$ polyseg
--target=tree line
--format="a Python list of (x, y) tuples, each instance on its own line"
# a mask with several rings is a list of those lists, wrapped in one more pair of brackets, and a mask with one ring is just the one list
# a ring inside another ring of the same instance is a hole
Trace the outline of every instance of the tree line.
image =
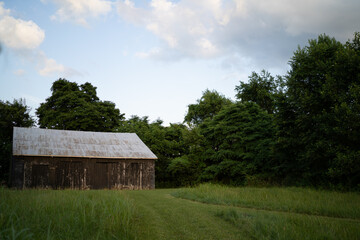
[[(298, 48), (289, 62), (291, 68), (285, 76), (274, 76), (264, 70), (259, 73), (253, 72), (247, 82), (241, 82), (236, 87), (236, 101), (232, 101), (215, 90), (205, 90), (200, 98), (194, 103), (189, 105), (183, 123), (175, 123), (165, 127), (160, 119), (150, 123), (148, 117), (131, 116), (127, 120), (111, 101), (101, 101), (96, 95), (96, 87), (89, 83), (79, 85), (62, 78), (54, 82), (51, 89), (52, 94), (35, 110), (40, 128), (111, 132), (135, 132), (158, 157), (156, 164), (156, 183), (158, 187), (190, 186), (203, 182), (213, 182), (232, 185), (286, 185), (311, 186), (349, 190), (359, 190), (360, 184), (360, 33), (355, 33), (353, 38), (344, 44), (324, 34), (309, 41), (307, 46)], [(22, 100), (14, 100), (13, 103), (0, 101), (0, 123), (1, 131), (0, 168), (2, 179), (6, 181), (9, 170), (9, 161), (11, 154), (12, 126), (34, 126), (35, 120), (29, 114), (29, 109)]]

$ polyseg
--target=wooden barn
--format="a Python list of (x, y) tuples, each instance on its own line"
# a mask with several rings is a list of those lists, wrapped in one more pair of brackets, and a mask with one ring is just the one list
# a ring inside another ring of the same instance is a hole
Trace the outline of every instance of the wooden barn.
[(60, 130), (54, 130), (34, 128), (23, 128), (15, 127), (13, 137), (13, 155), (11, 171), (12, 186), (19, 188), (45, 188), (62, 189), (66, 188), (77, 189), (155, 189), (155, 161), (157, 158), (135, 133), (113, 133)]

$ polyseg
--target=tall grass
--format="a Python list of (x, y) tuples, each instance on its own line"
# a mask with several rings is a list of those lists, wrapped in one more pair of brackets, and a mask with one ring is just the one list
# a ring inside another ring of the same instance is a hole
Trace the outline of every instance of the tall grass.
[(204, 184), (194, 188), (188, 188), (180, 189), (172, 193), (173, 196), (205, 203), (260, 209), (278, 211), (291, 212), (326, 216), (330, 217), (349, 218), (360, 220), (360, 193), (342, 193), (331, 191), (323, 191), (306, 188), (299, 188), (295, 187), (283, 188), (274, 187), (268, 188), (240, 187), (231, 187), (209, 184)]
[(222, 210), (216, 213), (216, 216), (230, 223), (242, 231), (250, 239), (268, 239), (287, 240), (291, 239), (296, 240), (302, 240), (306, 239), (317, 240), (330, 239), (334, 240), (341, 239), (343, 240), (348, 239), (360, 239), (360, 223), (356, 221), (352, 221), (340, 219), (328, 218), (322, 218), (317, 216), (305, 215), (298, 215), (290, 213), (279, 213), (259, 211), (243, 211), (243, 209), (229, 208), (231, 209)]
[(0, 239), (133, 239), (131, 222), (134, 214), (134, 207), (131, 201), (126, 198), (121, 192), (102, 190), (97, 191), (55, 190), (27, 190), (19, 191), (0, 188)]

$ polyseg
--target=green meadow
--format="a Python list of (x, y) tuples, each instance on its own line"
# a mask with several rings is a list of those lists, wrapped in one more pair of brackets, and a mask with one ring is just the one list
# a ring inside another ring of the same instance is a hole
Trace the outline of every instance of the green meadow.
[(0, 239), (360, 239), (360, 194), (351, 192), (346, 193), (316, 190), (307, 188), (282, 188), (278, 187), (266, 188), (240, 187), (230, 187), (208, 184), (204, 184), (193, 188), (145, 190), (133, 191), (91, 190), (87, 191), (69, 190), (19, 190), (0, 189)]

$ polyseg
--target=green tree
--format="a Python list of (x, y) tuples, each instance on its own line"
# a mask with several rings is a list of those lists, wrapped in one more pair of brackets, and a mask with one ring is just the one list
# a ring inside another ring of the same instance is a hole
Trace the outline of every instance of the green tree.
[(208, 118), (212, 118), (224, 107), (232, 103), (231, 100), (227, 99), (227, 98), (216, 91), (215, 90), (211, 91), (207, 89), (203, 93), (202, 98), (198, 99), (196, 104), (192, 104), (188, 105), (188, 111), (186, 115), (184, 120), (189, 126), (198, 125)]
[(202, 156), (204, 149), (204, 137), (200, 134), (199, 127), (189, 128), (184, 125), (177, 124), (179, 126), (170, 125), (169, 131), (173, 131), (177, 129), (178, 134), (178, 138), (174, 138), (176, 142), (178, 156), (174, 155), (172, 157), (167, 170), (170, 175), (172, 181), (174, 186), (190, 186), (194, 185), (200, 181), (199, 177), (205, 166), (204, 162), (202, 160)]
[(172, 159), (169, 165), (168, 166), (167, 170), (172, 177), (172, 181), (174, 185), (174, 186), (178, 187), (179, 186), (190, 186), (194, 183), (194, 179), (190, 176), (194, 176), (191, 174), (193, 170), (190, 162), (186, 155), (185, 156), (179, 157)]
[(290, 62), (291, 69), (286, 77), (287, 92), (278, 102), (279, 112), (277, 116), (279, 128), (278, 156), (281, 160), (278, 165), (282, 173), (295, 180), (301, 181), (305, 184), (328, 185), (329, 181), (333, 184), (338, 184), (349, 187), (356, 187), (360, 182), (360, 97), (360, 70), (359, 33), (356, 33), (353, 41), (343, 44), (326, 35), (320, 35), (318, 39), (310, 40), (307, 46), (296, 51)]
[(200, 127), (201, 133), (205, 138), (208, 145), (202, 156), (207, 167), (202, 175), (202, 179), (219, 181), (224, 183), (240, 185), (245, 183), (246, 177), (270, 171), (272, 169), (271, 158), (271, 153), (275, 132), (272, 115), (263, 110), (255, 103), (250, 102), (242, 103), (239, 102), (228, 106), (222, 110), (212, 119), (206, 120)]
[(89, 83), (79, 85), (74, 82), (70, 82), (65, 79), (59, 79), (53, 83), (51, 88), (52, 94), (48, 99), (37, 108), (36, 113), (38, 117), (39, 126), (42, 128), (91, 131), (96, 131), (107, 132), (115, 130), (120, 124), (124, 114), (120, 114), (119, 109), (115, 108), (115, 104), (109, 101), (100, 101), (96, 93), (96, 87), (95, 87)]
[(34, 121), (30, 114), (30, 110), (28, 106), (26, 106), (25, 100), (21, 99), (19, 100), (14, 100), (13, 103), (9, 102), (8, 101), (4, 102), (0, 100), (0, 181), (5, 181), (5, 182), (9, 180), (9, 173), (12, 151), (13, 127), (29, 127), (34, 126)]
[(282, 77), (278, 76), (275, 78), (271, 76), (269, 72), (263, 70), (260, 74), (253, 72), (249, 79), (248, 83), (240, 82), (240, 85), (236, 86), (235, 90), (237, 91), (236, 97), (242, 102), (254, 102), (258, 104), (258, 105), (269, 113), (273, 113), (275, 109), (275, 105), (277, 96), (283, 92), (284, 83)]

